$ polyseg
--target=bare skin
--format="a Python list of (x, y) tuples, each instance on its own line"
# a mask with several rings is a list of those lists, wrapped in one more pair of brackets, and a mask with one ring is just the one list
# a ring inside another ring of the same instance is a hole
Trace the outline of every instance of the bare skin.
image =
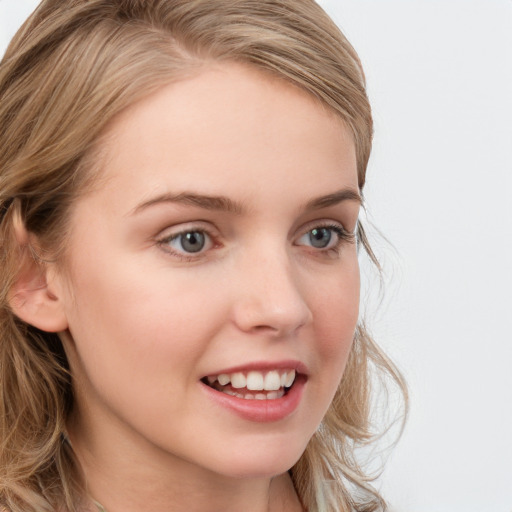
[[(169, 86), (122, 113), (107, 132), (102, 181), (95, 190), (79, 199), (72, 212), (65, 273), (54, 267), (47, 277), (53, 300), (51, 324), (59, 326), (74, 378), (75, 406), (68, 425), (70, 439), (83, 471), (89, 493), (110, 512), (182, 512), (298, 512), (302, 509), (287, 471), (298, 461), (330, 404), (346, 365), (358, 316), (359, 272), (354, 235), (360, 205), (354, 144), (344, 124), (318, 102), (292, 86), (242, 66), (225, 64), (207, 67), (196, 76)], [(279, 399), (267, 392), (264, 407), (249, 392), (241, 398), (227, 394), (232, 388), (213, 389), (208, 380), (234, 368), (241, 373), (296, 372), (295, 378)]]

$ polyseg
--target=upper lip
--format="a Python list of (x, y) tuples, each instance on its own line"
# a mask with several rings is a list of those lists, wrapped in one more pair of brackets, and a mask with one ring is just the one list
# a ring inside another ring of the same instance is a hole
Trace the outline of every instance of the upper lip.
[(205, 376), (213, 376), (223, 374), (231, 374), (239, 372), (259, 371), (261, 372), (275, 370), (294, 370), (298, 373), (305, 375), (308, 375), (308, 370), (305, 364), (296, 360), (281, 360), (279, 361), (258, 361), (250, 362), (210, 372)]

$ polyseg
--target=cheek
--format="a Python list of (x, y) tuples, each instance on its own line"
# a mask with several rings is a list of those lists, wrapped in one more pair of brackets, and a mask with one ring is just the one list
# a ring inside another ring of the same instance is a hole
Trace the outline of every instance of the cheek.
[(353, 258), (335, 278), (324, 284), (316, 297), (314, 310), (315, 346), (318, 381), (310, 382), (314, 386), (317, 397), (322, 396), (322, 400), (318, 400), (318, 406), (321, 410), (321, 415), (325, 414), (338, 388), (346, 366), (352, 346), (359, 313), (360, 282), (357, 258)]
[[(218, 329), (220, 316), (216, 311), (216, 302), (206, 300), (203, 294), (176, 278), (171, 285), (165, 281), (153, 279), (151, 275), (126, 274), (113, 270), (109, 272), (88, 273), (87, 279), (77, 279), (75, 286), (75, 302), (71, 312), (70, 330), (74, 341), (74, 356), (73, 373), (83, 385), (82, 400), (90, 402), (98, 397), (124, 419), (146, 430), (150, 424), (161, 425), (164, 418), (189, 414), (185, 400), (192, 386), (197, 384), (198, 363), (207, 351), (209, 341)], [(165, 412), (161, 404), (166, 404)]]
[(360, 295), (360, 280), (357, 259), (347, 264), (337, 279), (333, 279), (323, 286), (316, 297), (313, 315), (322, 350), (325, 354), (336, 358), (347, 353), (350, 348), (358, 320)]
[(164, 272), (160, 269), (151, 272), (151, 265), (137, 263), (123, 264), (122, 258), (116, 258), (118, 264), (109, 268), (104, 265), (89, 265), (90, 261), (81, 261), (81, 272), (73, 277), (73, 300), (69, 309), (70, 328), (80, 357), (91, 379), (102, 382), (105, 378), (102, 372), (114, 372), (119, 382), (129, 383), (139, 379), (154, 382), (163, 375), (180, 375), (184, 386), (193, 376), (189, 374), (208, 347), (208, 343), (222, 327), (222, 302), (212, 293), (205, 293), (205, 288), (195, 274)]

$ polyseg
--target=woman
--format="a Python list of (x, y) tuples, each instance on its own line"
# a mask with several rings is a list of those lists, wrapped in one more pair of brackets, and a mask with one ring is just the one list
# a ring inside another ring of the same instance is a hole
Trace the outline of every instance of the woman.
[(11, 42), (0, 69), (0, 192), (2, 255), (0, 504), (8, 511), (180, 510), (311, 511), (379, 510), (386, 506), (355, 459), (354, 450), (373, 439), (369, 421), (370, 379), (376, 370), (402, 384), (400, 376), (375, 346), (358, 319), (359, 291), (358, 246), (373, 258), (358, 217), (372, 137), (372, 121), (360, 64), (351, 46), (318, 5), (309, 0), (193, 0), (45, 0)]

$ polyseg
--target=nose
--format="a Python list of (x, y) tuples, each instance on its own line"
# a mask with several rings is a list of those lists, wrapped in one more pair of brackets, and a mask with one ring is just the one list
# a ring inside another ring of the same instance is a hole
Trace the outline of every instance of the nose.
[(239, 329), (248, 333), (261, 333), (270, 335), (274, 337), (285, 337), (291, 335), (312, 320), (312, 313), (308, 305), (305, 290), (301, 287), (299, 271), (294, 268), (286, 251), (266, 251), (266, 254), (254, 255), (246, 260), (245, 264), (241, 265), (235, 285), (236, 289), (233, 308), (234, 314), (234, 320)]

